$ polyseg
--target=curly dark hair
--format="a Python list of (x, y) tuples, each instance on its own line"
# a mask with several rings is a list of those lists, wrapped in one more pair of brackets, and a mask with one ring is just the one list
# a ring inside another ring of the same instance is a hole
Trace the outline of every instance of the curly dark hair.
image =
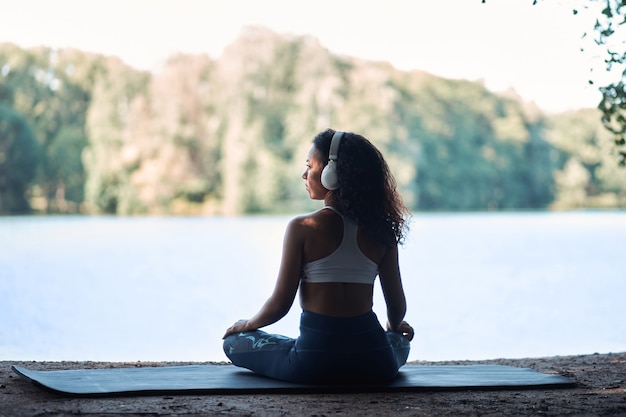
[[(337, 164), (337, 172), (339, 188), (334, 191), (338, 210), (343, 214), (365, 229), (374, 238), (387, 246), (403, 244), (408, 228), (407, 220), (410, 215), (409, 209), (405, 206), (401, 197), (397, 191), (396, 183), (382, 154), (367, 138), (355, 133), (345, 132), (339, 146)], [(335, 130), (328, 129), (316, 135), (312, 143), (324, 161), (328, 161), (329, 149)]]

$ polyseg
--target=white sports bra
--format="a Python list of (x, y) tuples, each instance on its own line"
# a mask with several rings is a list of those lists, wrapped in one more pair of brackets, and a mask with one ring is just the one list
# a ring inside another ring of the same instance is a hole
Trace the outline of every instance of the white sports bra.
[(323, 208), (331, 209), (341, 216), (343, 221), (343, 236), (342, 241), (337, 249), (332, 253), (326, 257), (309, 262), (304, 265), (301, 281), (311, 283), (329, 283), (327, 282), (373, 284), (378, 273), (378, 268), (377, 264), (361, 252), (358, 246), (357, 239), (358, 226), (353, 222), (341, 215), (338, 211), (329, 205)]

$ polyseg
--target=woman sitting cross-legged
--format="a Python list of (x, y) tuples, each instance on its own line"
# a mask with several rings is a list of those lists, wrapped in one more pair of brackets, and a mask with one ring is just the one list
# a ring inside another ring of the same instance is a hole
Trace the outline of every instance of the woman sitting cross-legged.
[[(223, 346), (226, 354), (233, 364), (271, 378), (302, 383), (384, 383), (392, 380), (409, 355), (409, 342), (414, 336), (413, 328), (404, 321), (406, 303), (398, 262), (398, 245), (402, 243), (406, 232), (408, 211), (397, 192), (395, 182), (382, 155), (370, 141), (357, 134), (327, 129), (316, 136), (308, 154), (306, 169), (302, 175), (310, 198), (324, 201), (324, 207), (310, 214), (299, 216), (289, 222), (284, 239), (282, 258), (276, 284), (270, 297), (252, 318), (238, 321), (226, 330)], [(300, 336), (295, 339), (258, 330), (278, 321), (290, 310), (299, 288), (301, 309)], [(387, 307), (387, 330), (383, 328), (372, 309), (374, 284), (378, 275)]]

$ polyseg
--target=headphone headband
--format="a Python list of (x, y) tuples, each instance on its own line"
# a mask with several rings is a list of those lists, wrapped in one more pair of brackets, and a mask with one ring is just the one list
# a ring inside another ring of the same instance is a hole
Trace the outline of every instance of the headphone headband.
[(329, 153), (329, 161), (334, 160), (332, 161), (336, 161), (338, 157), (338, 149), (344, 132), (340, 131), (336, 131), (333, 136), (331, 142)]

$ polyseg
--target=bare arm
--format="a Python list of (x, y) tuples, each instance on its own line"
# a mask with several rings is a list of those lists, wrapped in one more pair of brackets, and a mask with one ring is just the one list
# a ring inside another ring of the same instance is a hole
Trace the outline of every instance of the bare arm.
[(257, 313), (251, 318), (247, 320), (240, 320), (226, 330), (224, 338), (231, 334), (246, 331), (254, 330), (274, 323), (286, 315), (292, 306), (299, 284), (300, 274), (303, 256), (304, 238), (304, 229), (302, 223), (296, 218), (288, 224), (283, 243), (283, 247), (282, 258), (277, 280), (273, 292)]
[(406, 313), (406, 300), (402, 284), (398, 259), (398, 248), (395, 246), (388, 249), (382, 261), (379, 266), (379, 274), (381, 285), (387, 308), (387, 324), (388, 330), (395, 332), (402, 333), (411, 341), (413, 337), (413, 330), (411, 326), (403, 320)]

